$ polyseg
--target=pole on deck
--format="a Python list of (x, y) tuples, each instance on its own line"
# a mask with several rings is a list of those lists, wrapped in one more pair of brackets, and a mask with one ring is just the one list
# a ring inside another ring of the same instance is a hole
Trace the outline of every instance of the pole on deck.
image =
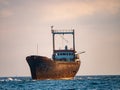
[(75, 52), (75, 35), (74, 37), (75, 33), (73, 28), (73, 49)]
[(54, 36), (55, 36), (53, 28), (53, 26), (51, 26), (51, 29), (53, 36), (53, 53), (55, 49), (55, 37)]

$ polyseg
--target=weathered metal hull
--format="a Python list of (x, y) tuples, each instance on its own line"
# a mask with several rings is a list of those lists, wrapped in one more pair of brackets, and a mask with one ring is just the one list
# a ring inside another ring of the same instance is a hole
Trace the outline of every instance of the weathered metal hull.
[(73, 79), (77, 72), (78, 72), (80, 65), (81, 62), (79, 61), (72, 62), (60, 61), (56, 61), (52, 60), (49, 58), (41, 56), (28, 56), (26, 59), (30, 68), (31, 72), (32, 79), (40, 80), (47, 79)]

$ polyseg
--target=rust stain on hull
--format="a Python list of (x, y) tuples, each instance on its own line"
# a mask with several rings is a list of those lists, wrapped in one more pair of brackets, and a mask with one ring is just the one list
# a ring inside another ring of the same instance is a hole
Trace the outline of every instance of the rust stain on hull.
[(72, 62), (60, 61), (56, 61), (52, 60), (49, 58), (41, 56), (28, 56), (26, 59), (29, 65), (31, 72), (32, 79), (40, 80), (45, 79), (73, 79), (77, 72), (78, 72), (80, 65), (81, 62), (79, 61)]

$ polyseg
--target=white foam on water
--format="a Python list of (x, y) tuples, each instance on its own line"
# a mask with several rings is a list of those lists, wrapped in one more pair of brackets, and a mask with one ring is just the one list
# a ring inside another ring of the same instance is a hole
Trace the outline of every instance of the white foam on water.
[(10, 77), (6, 80), (10, 81), (13, 81), (13, 78)]

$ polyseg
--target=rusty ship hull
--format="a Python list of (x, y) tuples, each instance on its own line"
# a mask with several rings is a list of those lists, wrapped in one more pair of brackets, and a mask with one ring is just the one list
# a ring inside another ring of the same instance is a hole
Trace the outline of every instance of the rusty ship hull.
[(80, 65), (81, 62), (79, 61), (70, 62), (62, 61), (56, 61), (46, 57), (42, 56), (38, 56), (32, 55), (34, 56), (28, 56), (26, 59), (27, 62), (30, 68), (32, 79), (40, 80), (47, 79), (73, 79), (77, 72), (78, 72)]

